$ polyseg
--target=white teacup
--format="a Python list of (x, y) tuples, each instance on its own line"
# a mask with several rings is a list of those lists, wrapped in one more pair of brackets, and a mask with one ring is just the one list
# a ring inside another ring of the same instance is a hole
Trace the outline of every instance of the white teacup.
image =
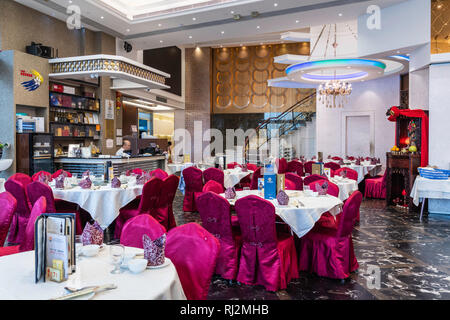
[(131, 272), (136, 274), (139, 273), (140, 273), (146, 269), (148, 261), (146, 260), (148, 259), (131, 259), (128, 263), (128, 267)]
[(91, 257), (95, 256), (98, 254), (100, 247), (99, 245), (87, 245), (82, 247), (82, 252), (84, 256)]

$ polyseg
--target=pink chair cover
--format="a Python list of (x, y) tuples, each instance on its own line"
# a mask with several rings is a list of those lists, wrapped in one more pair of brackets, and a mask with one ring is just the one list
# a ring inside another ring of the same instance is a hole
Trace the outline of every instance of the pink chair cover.
[(47, 185), (39, 181), (35, 181), (27, 186), (28, 195), (31, 205), (34, 205), (38, 199), (42, 196), (46, 197), (47, 209), (47, 213), (75, 213), (76, 217), (76, 234), (80, 236), (83, 231), (80, 214), (78, 210), (77, 205), (72, 203), (60, 200), (56, 201), (54, 198), (52, 189)]
[(329, 163), (325, 163), (324, 166), (325, 168), (329, 168), (333, 171), (340, 169), (341, 167), (340, 165), (334, 162), (327, 162)]
[(34, 250), (34, 239), (35, 221), (41, 214), (46, 212), (46, 206), (47, 202), (45, 197), (41, 196), (36, 202), (33, 207), (31, 211), (30, 217), (29, 217), (25, 232), (24, 241), (20, 243), (19, 251), (21, 252)]
[(247, 169), (252, 171), (256, 171), (257, 167), (258, 168), (256, 164), (252, 164), (248, 163), (247, 165)]
[[(325, 212), (315, 224), (314, 227), (314, 231), (321, 231), (327, 229), (337, 230), (340, 216), (340, 213), (336, 218), (328, 212)], [(328, 187), (327, 194), (331, 195), (338, 198), (339, 192), (339, 187), (335, 184), (329, 181), (328, 182)], [(317, 192), (317, 184), (321, 187), (326, 180), (319, 180), (309, 184), (310, 189)]]
[(317, 174), (313, 174), (313, 175), (308, 176), (303, 179), (304, 183), (304, 185), (309, 185), (313, 182), (320, 180), (327, 180), (329, 179), (325, 176), (322, 176)]
[(162, 180), (166, 179), (169, 175), (166, 172), (159, 168), (156, 169), (150, 172), (150, 176), (153, 177), (155, 176), (156, 177)]
[[(202, 191), (205, 192), (212, 192), (218, 194), (224, 193), (224, 187), (219, 183), (213, 180), (209, 180), (204, 186)], [(198, 198), (197, 196), (197, 198), (196, 201)]]
[(185, 169), (182, 172), (185, 183), (185, 192), (183, 204), (183, 211), (188, 212), (193, 212), (197, 211), (195, 204), (195, 198), (201, 191), (202, 193), (203, 186), (202, 171), (195, 167), (189, 167)]
[(204, 183), (208, 183), (207, 182), (212, 180), (217, 182), (221, 185), (223, 186), (224, 184), (224, 172), (221, 170), (217, 168), (207, 168), (203, 173)]
[(13, 175), (8, 179), (13, 179), (22, 183), (22, 184), (26, 191), (27, 186), (32, 182), (33, 182), (32, 178), (26, 174), (21, 173), (17, 173)]
[(33, 181), (38, 181), (41, 174), (45, 175), (49, 178), (48, 181), (51, 181), (52, 179), (52, 174), (48, 172), (44, 171), (40, 171), (36, 173), (32, 176), (32, 181), (35, 182)]
[(285, 182), (285, 190), (296, 190), (296, 186), (295, 182), (294, 182), (290, 180), (286, 179)]
[(31, 211), (29, 203), (27, 197), (25, 189), (22, 184), (18, 181), (10, 178), (6, 181), (4, 186), (6, 191), (8, 191), (17, 201), (17, 205), (15, 213), (11, 224), (10, 231), (8, 238), (8, 243), (21, 243), (24, 239), (25, 231), (29, 216)]
[(288, 169), (288, 164), (286, 159), (284, 158), (280, 158), (282, 159), (276, 159), (276, 163), (278, 168), (278, 173), (281, 174), (286, 173)]
[(261, 173), (261, 167), (258, 167), (254, 172), (252, 176), (250, 188), (252, 190), (257, 190), (258, 188), (258, 179), (263, 177)]
[(305, 163), (304, 164), (304, 172), (310, 174), (312, 174), (312, 164), (316, 162), (314, 161), (309, 161)]
[(8, 234), (9, 229), (17, 206), (17, 202), (15, 198), (8, 192), (2, 192), (0, 195), (0, 247), (3, 247)]
[(167, 231), (177, 226), (176, 224), (173, 212), (173, 201), (178, 188), (179, 181), (179, 177), (174, 175), (170, 175), (162, 181), (162, 186), (160, 196), (156, 204), (156, 210), (153, 210), (151, 214)]
[(141, 214), (137, 216), (128, 220), (123, 227), (120, 239), (120, 243), (125, 246), (134, 247), (143, 249), (143, 235), (146, 234), (153, 240), (157, 239), (166, 232), (166, 229), (154, 218), (148, 214)]
[(233, 234), (231, 218), (231, 211), (229, 202), (224, 198), (212, 192), (207, 192), (197, 197), (196, 201), (198, 210), (202, 220), (202, 226), (219, 240), (220, 244), (220, 251), (216, 266), (215, 273), (220, 275), (223, 279), (235, 280), (237, 275), (239, 258), (240, 240), (239, 234)]
[(136, 169), (132, 169), (131, 172), (132, 173), (138, 175), (143, 175), (144, 173), (144, 171), (140, 168), (134, 168)]
[(195, 223), (189, 223), (177, 227), (169, 231), (167, 235), (166, 250), (166, 256), (174, 263), (186, 297), (190, 300), (205, 300), (209, 290), (211, 279), (215, 269), (220, 250), (220, 245), (219, 241), (205, 229)]
[(55, 173), (54, 172), (51, 176), (52, 179), (55, 179), (56, 178), (64, 172), (67, 174), (67, 177), (72, 177), (72, 174), (69, 172), (62, 169), (57, 170)]
[(300, 255), (299, 266), (301, 271), (313, 272), (320, 276), (338, 279), (345, 279), (349, 277), (351, 272), (357, 270), (359, 266), (354, 253), (353, 243), (351, 234), (353, 229), (354, 222), (362, 200), (362, 195), (359, 191), (355, 191), (349, 198), (344, 205), (341, 219), (337, 230), (329, 232), (317, 232), (311, 231), (300, 239)]
[(365, 179), (365, 192), (364, 197), (369, 198), (385, 199), (386, 197), (386, 185), (387, 169), (382, 177), (377, 177), (373, 178)]
[(357, 171), (354, 170), (350, 168), (344, 167), (342, 167), (334, 172), (335, 175), (339, 176), (340, 174), (340, 172), (345, 171), (347, 172), (347, 178), (357, 181), (358, 179), (358, 175)]
[(288, 167), (287, 172), (295, 173), (301, 177), (304, 176), (304, 170), (303, 165), (300, 161), (296, 160), (291, 160), (293, 161), (288, 162)]
[(289, 190), (303, 190), (303, 178), (298, 175), (294, 173), (289, 172), (285, 174), (286, 183), (288, 180), (294, 184), (294, 189), (286, 189)]
[(241, 165), (236, 162), (231, 162), (233, 163), (228, 163), (227, 165), (227, 169), (234, 169), (236, 167), (242, 167)]
[(310, 189), (316, 192), (317, 191), (316, 187), (317, 183), (319, 186), (322, 186), (324, 182), (328, 181), (328, 187), (327, 194), (337, 197), (339, 196), (339, 187), (335, 184), (333, 182), (322, 179), (323, 180), (318, 180), (313, 182), (309, 184)]
[(297, 256), (293, 236), (286, 234), (281, 234), (277, 235), (275, 224), (276, 217), (275, 212), (275, 208), (271, 202), (256, 196), (250, 195), (236, 201), (235, 206), (241, 228), (243, 242), (241, 251), (240, 262), (237, 281), (250, 285), (263, 285), (268, 291), (275, 291), (286, 288), (291, 279), (298, 277)]
[(343, 160), (341, 157), (335, 156), (330, 159), (335, 160), (340, 161), (338, 160)]

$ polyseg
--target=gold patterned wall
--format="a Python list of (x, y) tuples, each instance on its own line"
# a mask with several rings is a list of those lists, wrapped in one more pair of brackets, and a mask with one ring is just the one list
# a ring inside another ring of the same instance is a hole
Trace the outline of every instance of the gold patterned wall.
[(220, 48), (213, 49), (212, 95), (213, 113), (219, 114), (228, 113), (255, 113), (282, 112), (312, 92), (312, 89), (273, 88), (268, 86), (267, 80), (285, 76), (285, 69), (287, 65), (274, 63), (274, 57), (285, 54), (309, 54), (310, 48), (308, 42), (285, 44)]
[(450, 52), (450, 0), (432, 0), (431, 3), (431, 53), (433, 54), (446, 53)]

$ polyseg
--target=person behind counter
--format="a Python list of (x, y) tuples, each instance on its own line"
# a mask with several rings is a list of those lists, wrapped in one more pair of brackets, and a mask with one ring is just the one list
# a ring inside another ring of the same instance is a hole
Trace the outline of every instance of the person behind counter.
[(116, 152), (116, 156), (126, 157), (130, 157), (131, 155), (131, 142), (127, 139), (125, 139), (124, 138), (122, 147)]

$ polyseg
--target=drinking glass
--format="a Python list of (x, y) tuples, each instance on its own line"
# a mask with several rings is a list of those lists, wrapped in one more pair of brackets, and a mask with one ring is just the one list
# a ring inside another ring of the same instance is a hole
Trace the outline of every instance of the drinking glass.
[(113, 274), (118, 274), (122, 272), (123, 271), (119, 268), (122, 263), (124, 256), (125, 247), (123, 245), (117, 244), (115, 245), (111, 245), (110, 248), (110, 255), (112, 263), (115, 267), (111, 272)]
[(75, 238), (75, 246), (76, 258), (77, 260), (81, 260), (81, 253), (83, 245), (82, 242), (82, 236), (80, 235), (76, 235)]
[(302, 189), (306, 190), (310, 190), (310, 186), (308, 185), (304, 185), (304, 188)]

